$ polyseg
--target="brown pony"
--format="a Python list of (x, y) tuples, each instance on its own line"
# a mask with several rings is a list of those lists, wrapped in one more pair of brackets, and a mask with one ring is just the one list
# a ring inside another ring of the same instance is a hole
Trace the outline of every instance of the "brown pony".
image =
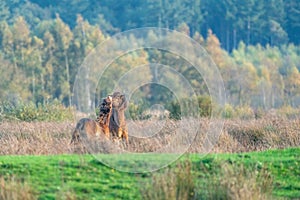
[(109, 127), (110, 119), (112, 111), (112, 98), (113, 97), (109, 96), (104, 99), (100, 105), (100, 110), (99, 115), (96, 120), (95, 120), (88, 118), (84, 118), (80, 119), (76, 126), (76, 127), (72, 134), (72, 138), (70, 144), (80, 141), (80, 137), (88, 137), (86, 138), (98, 137), (102, 135), (103, 133), (108, 139), (109, 137)]
[(127, 143), (128, 141), (128, 134), (127, 127), (125, 119), (125, 113), (124, 115), (125, 110), (127, 107), (127, 102), (124, 94), (122, 94), (119, 92), (114, 92), (112, 96), (112, 113), (110, 119), (109, 128), (111, 135), (115, 138), (121, 138), (126, 140)]

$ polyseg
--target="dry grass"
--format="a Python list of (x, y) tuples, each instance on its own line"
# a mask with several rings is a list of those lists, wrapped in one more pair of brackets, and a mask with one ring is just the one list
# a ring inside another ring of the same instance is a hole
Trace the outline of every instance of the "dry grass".
[[(241, 199), (260, 200), (272, 199), (273, 179), (270, 172), (266, 168), (262, 167), (247, 168), (242, 164), (216, 163), (212, 167), (218, 168), (214, 171), (209, 173), (204, 177), (199, 178), (205, 179), (205, 182), (200, 182), (196, 179), (192, 169), (192, 164), (188, 159), (183, 162), (179, 162), (175, 168), (168, 168), (164, 169), (159, 173), (153, 174), (151, 181), (146, 182), (140, 190), (141, 190), (142, 199), (160, 200), (169, 199), (178, 199), (182, 200), (197, 199), (222, 199), (237, 200)], [(206, 171), (205, 166), (202, 170)]]
[(69, 146), (71, 135), (71, 131), (75, 124), (68, 122), (61, 123), (57, 122), (2, 122), (0, 125), (0, 143), (1, 147), (0, 151), (0, 155), (7, 155), (16, 154), (20, 155), (29, 154), (39, 155), (52, 154), (61, 154), (70, 152)]
[(145, 187), (141, 187), (141, 191), (142, 199), (149, 200), (179, 199), (184, 200), (195, 199), (196, 186), (194, 180), (191, 168), (193, 163), (186, 161), (186, 162), (178, 164), (176, 169), (170, 169), (168, 168), (164, 170), (164, 173), (160, 174), (156, 174), (152, 176), (152, 179), (150, 183), (143, 184)]
[[(295, 146), (300, 146), (300, 120), (298, 119), (291, 120), (283, 119), (261, 119), (259, 120), (250, 120), (246, 121), (242, 120), (228, 121), (225, 124), (224, 132), (223, 137), (227, 137), (227, 139), (233, 142), (227, 142), (231, 145), (235, 145), (238, 150), (236, 151), (259, 151), (268, 149), (283, 148)], [(220, 139), (214, 151), (219, 151), (223, 152), (225, 146)], [(229, 148), (231, 146), (226, 146)]]
[[(162, 128), (151, 137), (141, 139), (133, 137), (130, 138), (130, 144), (127, 150), (137, 152), (161, 152), (162, 148), (169, 145), (171, 147), (169, 152), (176, 152), (180, 149), (192, 144), (188, 151), (192, 153), (204, 153), (206, 152), (223, 153), (258, 151), (269, 149), (292, 147), (300, 145), (300, 119), (296, 119), (290, 120), (281, 118), (267, 119), (269, 118), (244, 120), (236, 119), (226, 120), (221, 133), (208, 133), (209, 125), (221, 123), (220, 121), (211, 121), (203, 117), (199, 122), (194, 119), (193, 123), (179, 124), (182, 122), (167, 121)], [(160, 128), (160, 125), (153, 125), (154, 127), (146, 127), (145, 130), (155, 130), (155, 126)], [(185, 134), (177, 134), (173, 131), (177, 129), (180, 130)], [(133, 132), (139, 132), (138, 128), (133, 130)], [(142, 123), (140, 126), (145, 127)], [(198, 131), (195, 133), (192, 131)]]
[(237, 200), (241, 199), (256, 200), (261, 200), (272, 199), (273, 179), (270, 172), (265, 168), (261, 168), (247, 169), (244, 165), (240, 164), (230, 164), (226, 163), (221, 166), (220, 171), (218, 171), (208, 175), (206, 185), (198, 187), (198, 196), (202, 199), (224, 199)]
[(33, 190), (26, 182), (18, 180), (14, 177), (10, 177), (9, 179), (4, 179), (2, 176), (0, 179), (0, 199), (3, 200), (32, 200), (37, 199), (37, 195)]
[(69, 189), (64, 189), (60, 190), (60, 191), (56, 193), (56, 198), (54, 199), (61, 200), (76, 200), (77, 198), (74, 191), (73, 191)]
[[(254, 119), (244, 120), (234, 119), (226, 120), (221, 133), (207, 135), (207, 131), (211, 122), (219, 123), (219, 121), (211, 121), (205, 118), (201, 119), (191, 119), (188, 121), (174, 121), (170, 120), (162, 121), (144, 121), (128, 122), (129, 130), (129, 143), (127, 146), (124, 142), (120, 142), (103, 141), (97, 142), (97, 147), (95, 151), (106, 153), (115, 153), (124, 150), (131, 152), (185, 152), (187, 147), (192, 144), (188, 151), (192, 153), (202, 153), (207, 151), (220, 153), (225, 152), (238, 152), (257, 151), (275, 148), (282, 148), (296, 146), (300, 146), (300, 118), (291, 119), (272, 117), (265, 117), (261, 119)], [(69, 145), (71, 138), (71, 134), (75, 126), (75, 122), (0, 122), (0, 155), (6, 155), (17, 154), (21, 155), (28, 154), (40, 155), (53, 154), (60, 154), (86, 152), (84, 145)]]

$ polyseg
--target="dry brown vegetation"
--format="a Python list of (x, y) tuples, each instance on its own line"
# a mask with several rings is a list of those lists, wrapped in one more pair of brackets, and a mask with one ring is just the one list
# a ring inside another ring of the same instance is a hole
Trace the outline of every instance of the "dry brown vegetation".
[[(240, 199), (251, 199), (255, 200), (259, 199), (263, 200), (268, 199), (272, 199), (273, 179), (270, 172), (265, 167), (259, 168), (248, 168), (242, 164), (235, 164), (223, 163), (219, 169), (215, 171), (206, 172), (207, 176), (205, 177), (206, 181), (205, 183), (197, 182), (195, 171), (193, 170), (193, 165), (190, 160), (186, 160), (178, 163), (175, 168), (168, 168), (164, 169), (159, 173), (153, 174), (150, 182), (146, 182), (141, 188), (141, 192), (143, 199), (159, 200), (160, 199), (185, 199), (189, 200), (196, 199), (233, 199), (231, 200)], [(216, 161), (215, 166), (209, 166), (211, 167), (215, 167), (219, 165)], [(206, 171), (205, 167), (203, 166), (202, 170)]]
[[(246, 166), (239, 164), (232, 165), (228, 164), (223, 164), (219, 174), (210, 175), (209, 179), (208, 188), (206, 195), (209, 197), (205, 199), (229, 199), (236, 200), (241, 199), (256, 200), (260, 200), (275, 199), (271, 196), (273, 188), (272, 187), (273, 179), (270, 172), (266, 168), (256, 169), (247, 169)], [(204, 187), (201, 191), (205, 191)]]
[[(257, 151), (275, 148), (282, 148), (296, 146), (300, 146), (300, 119), (291, 119), (268, 117), (258, 119), (243, 120), (235, 119), (225, 120), (224, 126), (220, 135), (210, 152), (238, 152)], [(71, 134), (75, 126), (75, 122), (0, 122), (0, 155), (19, 154), (33, 154), (37, 155), (75, 153), (78, 151), (79, 146), (69, 145), (71, 138)], [(161, 152), (162, 147), (172, 144), (176, 148), (180, 148), (180, 145), (185, 145), (193, 143), (189, 149), (189, 152), (196, 153), (206, 152), (204, 148), (206, 144), (204, 141), (210, 121), (209, 119), (204, 118), (199, 121), (194, 120), (190, 125), (182, 128), (188, 130), (195, 130), (194, 126), (198, 126), (197, 137), (191, 137), (188, 141), (185, 135), (175, 133), (174, 130), (183, 124), (179, 121), (174, 121), (170, 120), (164, 121), (142, 121), (128, 122), (129, 130), (129, 145), (122, 142), (105, 142), (101, 141), (98, 145), (100, 152), (109, 153), (117, 152), (116, 146), (131, 152)], [(171, 149), (172, 152), (176, 152), (176, 149)]]
[[(155, 200), (168, 199), (184, 199), (188, 200), (199, 199), (206, 199), (210, 200), (219, 199), (226, 199), (237, 200), (241, 199), (260, 200), (273, 199), (271, 195), (272, 193), (272, 187), (273, 179), (270, 172), (265, 168), (257, 169), (259, 168), (252, 169), (246, 168), (246, 166), (239, 164), (234, 165), (226, 163), (223, 164), (219, 171), (207, 173), (205, 185), (198, 183), (195, 179), (196, 174), (193, 174), (192, 163), (188, 160), (177, 164), (176, 168), (167, 168), (162, 171), (164, 173), (157, 173), (153, 175), (151, 181), (144, 184), (141, 188), (141, 192), (143, 199)], [(205, 166), (204, 168), (201, 170), (205, 170)]]
[(29, 183), (16, 179), (18, 178), (12, 177), (8, 178), (10, 179), (5, 179), (2, 177), (0, 177), (0, 199), (3, 200), (32, 200), (37, 199), (37, 195), (34, 191), (32, 187), (27, 184)]
[(192, 199), (196, 199), (196, 183), (195, 183), (192, 171), (192, 163), (187, 161), (182, 163), (177, 164), (177, 170), (169, 168), (165, 169), (164, 173), (160, 174), (159, 173), (152, 175), (152, 182), (142, 183), (145, 187), (141, 187), (141, 191), (142, 199), (149, 200), (175, 199), (184, 199), (188, 200)]
[(1, 155), (18, 154), (20, 155), (27, 154), (43, 155), (48, 154), (61, 154), (69, 152), (69, 148), (68, 143), (70, 143), (71, 136), (71, 132), (75, 126), (74, 123), (68, 122), (4, 122), (0, 122), (0, 143), (1, 147), (0, 152)]

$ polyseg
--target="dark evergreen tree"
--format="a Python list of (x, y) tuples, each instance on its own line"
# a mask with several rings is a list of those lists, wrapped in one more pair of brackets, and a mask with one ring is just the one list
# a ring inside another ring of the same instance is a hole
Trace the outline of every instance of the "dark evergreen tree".
[(290, 42), (292, 42), (296, 44), (300, 44), (300, 39), (299, 35), (300, 31), (300, 1), (294, 0), (285, 0), (285, 8), (287, 17), (286, 20), (285, 26), (284, 26), (290, 40)]

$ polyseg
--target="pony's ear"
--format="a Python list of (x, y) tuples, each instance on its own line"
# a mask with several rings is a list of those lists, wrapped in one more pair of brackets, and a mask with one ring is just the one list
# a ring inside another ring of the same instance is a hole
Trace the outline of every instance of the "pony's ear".
[(124, 94), (123, 94), (119, 97), (123, 100), (121, 101), (126, 101), (126, 98)]
[(125, 95), (123, 94), (124, 95), (120, 95), (120, 100), (121, 98), (122, 102), (120, 105), (120, 109), (126, 109), (127, 107), (127, 103)]

